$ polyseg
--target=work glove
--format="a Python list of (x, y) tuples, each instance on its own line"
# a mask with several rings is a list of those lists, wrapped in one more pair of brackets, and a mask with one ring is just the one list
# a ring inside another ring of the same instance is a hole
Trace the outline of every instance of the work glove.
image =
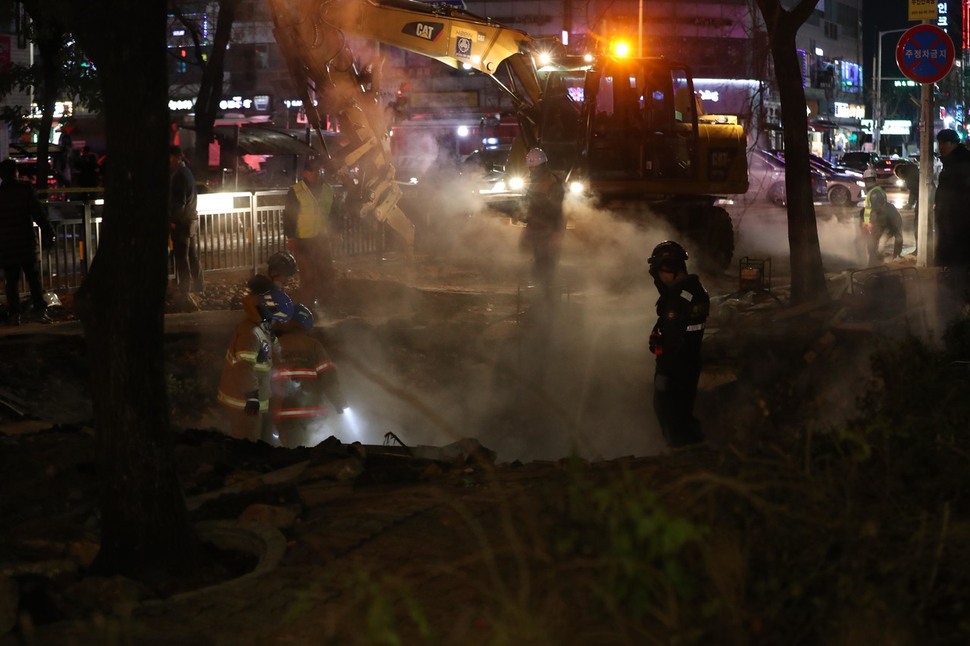
[(256, 363), (265, 363), (268, 361), (270, 353), (270, 347), (267, 342), (262, 343), (259, 351), (256, 357)]
[(260, 410), (260, 402), (258, 396), (258, 391), (250, 391), (246, 396), (245, 413), (250, 416), (257, 416)]

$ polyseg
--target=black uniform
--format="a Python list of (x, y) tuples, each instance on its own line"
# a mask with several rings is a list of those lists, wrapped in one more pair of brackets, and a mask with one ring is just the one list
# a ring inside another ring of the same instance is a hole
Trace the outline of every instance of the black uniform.
[(654, 408), (666, 441), (672, 448), (704, 441), (698, 420), (692, 415), (701, 368), (701, 348), (705, 324), (710, 308), (710, 300), (697, 275), (691, 274), (669, 286), (655, 276), (655, 283), (660, 294), (656, 307), (658, 319), (650, 338), (650, 349), (657, 357), (654, 385)]
[(965, 267), (970, 266), (970, 151), (960, 144), (950, 154), (943, 158), (943, 168), (939, 175), (935, 199), (936, 239), (936, 262), (937, 266)]

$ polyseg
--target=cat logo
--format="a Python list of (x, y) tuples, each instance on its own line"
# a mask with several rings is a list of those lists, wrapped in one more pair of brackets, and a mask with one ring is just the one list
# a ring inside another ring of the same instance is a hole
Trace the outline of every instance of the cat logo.
[(402, 28), (402, 33), (419, 38), (426, 41), (435, 42), (443, 32), (444, 23), (430, 22), (412, 22), (405, 24)]

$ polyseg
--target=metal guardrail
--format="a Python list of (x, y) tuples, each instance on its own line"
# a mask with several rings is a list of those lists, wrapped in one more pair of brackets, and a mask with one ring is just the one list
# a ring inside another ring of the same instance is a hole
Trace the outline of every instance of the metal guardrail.
[[(238, 271), (259, 272), (272, 254), (285, 249), (286, 239), (283, 232), (282, 217), (287, 190), (271, 190), (258, 192), (212, 193), (199, 195), (200, 236), (199, 240), (200, 260), (205, 274)], [(84, 199), (71, 199), (76, 193), (54, 194), (43, 202), (55, 231), (55, 245), (48, 250), (36, 225), (42, 280), (45, 290), (72, 291), (80, 287), (96, 254), (101, 232), (103, 201), (99, 195), (84, 194)], [(384, 225), (374, 226), (349, 213), (336, 213), (332, 221), (331, 241), (335, 258), (379, 253), (384, 250)], [(22, 297), (28, 294), (26, 283), (22, 282), (20, 288)], [(170, 262), (169, 276), (174, 278), (174, 266)]]

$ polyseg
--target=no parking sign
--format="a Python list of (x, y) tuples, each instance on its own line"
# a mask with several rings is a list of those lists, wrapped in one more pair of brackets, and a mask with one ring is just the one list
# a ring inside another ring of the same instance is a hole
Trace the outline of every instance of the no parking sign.
[(934, 83), (945, 77), (952, 67), (955, 56), (954, 44), (946, 31), (934, 25), (922, 24), (908, 29), (899, 40), (896, 51), (896, 62), (901, 72), (910, 80), (920, 83)]

